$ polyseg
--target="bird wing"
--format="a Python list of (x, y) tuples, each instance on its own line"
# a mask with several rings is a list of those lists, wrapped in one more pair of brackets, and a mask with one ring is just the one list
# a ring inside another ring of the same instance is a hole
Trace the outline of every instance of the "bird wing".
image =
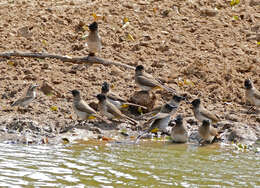
[(255, 89), (253, 96), (257, 99), (260, 100), (260, 92), (259, 91)]
[(113, 104), (108, 101), (107, 102), (106, 106), (107, 104), (107, 112), (114, 115), (116, 117), (122, 117), (123, 115), (119, 109)]
[(15, 106), (19, 105), (28, 100), (32, 99), (32, 97), (30, 96), (26, 96), (24, 97), (19, 99), (13, 103), (12, 102), (11, 106)]
[(210, 131), (209, 129), (210, 135), (215, 136), (219, 133), (218, 132), (216, 128), (212, 127), (210, 127)]
[(217, 118), (218, 117), (208, 111), (204, 109), (200, 109), (202, 110), (200, 111), (202, 115), (203, 116), (208, 117), (206, 118), (210, 119), (215, 122), (218, 122), (220, 120)]
[(137, 76), (137, 78), (136, 78), (138, 83), (140, 83), (140, 85), (144, 85), (150, 87), (162, 86), (161, 85), (158, 81), (157, 81), (152, 78), (148, 78), (144, 76)]
[(158, 113), (158, 114), (154, 116), (147, 121), (148, 124), (152, 124), (153, 122), (153, 121), (162, 119), (170, 115), (166, 113)]
[(114, 93), (110, 92), (107, 94), (107, 96), (109, 99), (121, 102), (125, 102), (127, 101), (118, 95)]
[(77, 109), (81, 111), (85, 112), (89, 114), (94, 114), (97, 112), (89, 106), (85, 101), (81, 100), (77, 105)]

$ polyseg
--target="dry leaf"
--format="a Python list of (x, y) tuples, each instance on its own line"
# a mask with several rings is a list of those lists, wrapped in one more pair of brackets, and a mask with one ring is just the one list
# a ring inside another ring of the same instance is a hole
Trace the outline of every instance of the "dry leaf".
[(50, 107), (51, 111), (58, 111), (58, 107), (56, 106), (52, 106)]

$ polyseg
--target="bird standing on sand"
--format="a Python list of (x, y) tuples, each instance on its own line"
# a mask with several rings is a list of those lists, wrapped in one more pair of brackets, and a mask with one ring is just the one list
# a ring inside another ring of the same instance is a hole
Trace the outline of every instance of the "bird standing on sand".
[(72, 90), (71, 92), (73, 96), (73, 108), (77, 116), (82, 120), (94, 119), (99, 116), (98, 115), (95, 110), (90, 107), (81, 97), (80, 92), (77, 90)]
[(35, 89), (39, 86), (35, 84), (31, 85), (30, 85), (26, 93), (26, 96), (19, 99), (10, 105), (13, 106), (20, 106), (25, 107), (29, 105), (36, 97), (36, 93)]
[[(260, 92), (254, 87), (252, 82), (248, 79), (246, 79), (244, 83), (245, 88), (246, 90), (245, 94), (246, 98), (251, 104), (252, 105), (257, 107), (258, 109), (260, 106)], [(250, 110), (253, 108), (248, 109)]]
[(125, 119), (135, 124), (139, 123), (137, 122), (133, 119), (125, 115), (112, 103), (107, 99), (106, 95), (102, 94), (98, 94), (97, 97), (97, 98), (99, 101), (99, 102), (98, 106), (101, 113), (101, 114), (105, 116), (109, 119), (115, 119), (113, 118), (120, 119)]
[(135, 104), (127, 102), (127, 101), (116, 94), (110, 91), (110, 85), (106, 82), (105, 81), (102, 85), (101, 92), (102, 94), (106, 95), (107, 98), (109, 102), (110, 102), (115, 105), (118, 109), (126, 108), (130, 105), (131, 106), (141, 107), (145, 109), (147, 108), (136, 104)]
[(167, 105), (164, 105), (160, 112), (156, 115), (151, 118), (147, 121), (147, 124), (149, 124), (149, 128), (143, 133), (138, 136), (136, 140), (138, 140), (145, 134), (151, 132), (162, 131), (162, 132), (166, 131), (166, 129), (171, 118), (171, 116), (176, 108), (178, 107), (174, 106), (173, 106), (169, 104), (165, 104)]
[(135, 71), (135, 82), (139, 88), (140, 86), (140, 88), (145, 91), (149, 91), (153, 89), (161, 89), (161, 88), (165, 89), (165, 90), (170, 92), (174, 92), (174, 90), (170, 88), (163, 86), (157, 79), (153, 78), (153, 76), (147, 73), (145, 73), (143, 65), (137, 65)]
[(217, 135), (218, 133), (217, 129), (213, 127), (210, 125), (210, 121), (208, 120), (203, 120), (202, 124), (199, 128), (198, 131), (200, 136), (203, 140), (203, 142), (209, 142), (211, 143)]
[(90, 24), (89, 27), (90, 32), (87, 38), (87, 43), (90, 54), (89, 52), (90, 57), (91, 56), (95, 56), (95, 53), (97, 53), (101, 51), (102, 44), (101, 43), (101, 37), (99, 35), (98, 30), (98, 26), (97, 22), (94, 22)]
[[(186, 129), (183, 124), (183, 119), (181, 115), (178, 115), (174, 120), (175, 124), (172, 128), (171, 133), (171, 137), (173, 141), (174, 142), (179, 143), (183, 143), (187, 142), (188, 137), (188, 133)], [(172, 121), (171, 123), (170, 121), (169, 126), (171, 126)]]
[(219, 121), (218, 117), (212, 113), (208, 111), (205, 109), (204, 108), (201, 104), (201, 103), (200, 99), (196, 99), (191, 102), (192, 105), (192, 109), (194, 113), (195, 118), (201, 122), (204, 120), (208, 120), (213, 123), (215, 123)]

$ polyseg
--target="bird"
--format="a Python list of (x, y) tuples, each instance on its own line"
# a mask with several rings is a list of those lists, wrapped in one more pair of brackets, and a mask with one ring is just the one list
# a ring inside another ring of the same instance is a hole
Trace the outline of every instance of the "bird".
[(106, 95), (107, 99), (119, 109), (126, 108), (129, 106), (133, 106), (140, 107), (146, 109), (147, 109), (146, 107), (132, 103), (127, 102), (126, 100), (114, 93), (110, 91), (110, 87), (109, 83), (105, 82), (103, 82), (101, 89), (101, 94), (102, 94)]
[(204, 120), (208, 120), (213, 123), (217, 123), (219, 120), (219, 118), (217, 116), (210, 112), (205, 109), (201, 104), (201, 100), (200, 99), (196, 99), (191, 102), (192, 106), (192, 108), (195, 118), (201, 122)]
[(81, 97), (80, 91), (75, 89), (71, 91), (71, 92), (73, 96), (73, 109), (76, 114), (77, 115), (79, 119), (84, 120), (95, 119), (97, 117), (103, 120), (97, 113), (97, 112), (88, 105)]
[[(187, 142), (188, 137), (188, 133), (186, 129), (183, 124), (183, 119), (181, 115), (179, 115), (173, 120), (175, 123), (175, 124), (172, 128), (171, 133), (171, 137), (173, 141), (174, 142), (179, 143), (183, 143)], [(172, 122), (173, 121), (170, 121), (169, 126), (171, 126)]]
[(167, 104), (163, 106), (163, 107), (158, 114), (154, 116), (147, 121), (147, 124), (149, 124), (149, 128), (137, 137), (136, 142), (145, 134), (151, 132), (155, 132), (160, 131), (165, 132), (169, 122), (174, 111), (177, 107), (175, 106), (169, 105), (171, 104)]
[(209, 120), (203, 120), (201, 125), (198, 130), (199, 134), (203, 141), (203, 142), (207, 142), (212, 143), (212, 142), (214, 139), (218, 134), (218, 132), (216, 128), (212, 127)]
[[(252, 105), (257, 107), (258, 109), (260, 106), (260, 92), (254, 87), (252, 82), (250, 81), (252, 80), (246, 79), (244, 83), (245, 88), (246, 90), (245, 94), (246, 98), (251, 104)], [(253, 107), (248, 110), (250, 111)]]
[[(174, 94), (172, 98), (169, 102), (170, 105), (175, 106), (177, 107), (175, 108), (173, 113), (172, 114), (176, 113), (176, 112), (178, 109), (179, 105), (181, 101), (185, 100), (185, 98), (176, 94)], [(141, 118), (148, 116), (153, 115), (154, 115), (160, 112), (160, 111), (167, 103), (164, 104), (159, 106), (155, 108), (150, 112), (144, 114), (138, 117)]]
[(88, 54), (91, 56), (95, 56), (95, 53), (97, 53), (101, 51), (102, 44), (101, 43), (101, 37), (99, 36), (98, 29), (98, 23), (96, 22), (92, 22), (94, 23), (91, 23), (88, 27), (90, 31), (90, 32), (87, 38), (87, 43), (89, 50), (90, 53)]
[(99, 94), (96, 96), (99, 101), (98, 105), (101, 115), (103, 115), (107, 117), (109, 119), (115, 119), (113, 118), (120, 119), (125, 119), (131, 122), (131, 123), (138, 124), (138, 122), (131, 118), (125, 115), (112, 103), (107, 99), (106, 95), (102, 94)]
[(137, 65), (135, 71), (135, 82), (139, 88), (140, 86), (140, 88), (145, 91), (149, 91), (153, 89), (164, 89), (169, 92), (173, 92), (175, 91), (171, 88), (169, 88), (167, 87), (162, 85), (159, 80), (156, 79), (151, 75), (145, 72), (144, 67), (143, 65)]
[(26, 95), (26, 96), (21, 98), (17, 100), (11, 104), (12, 108), (14, 106), (18, 106), (25, 107), (29, 105), (36, 97), (36, 91), (35, 91), (38, 86), (37, 84), (31, 84), (27, 90)]

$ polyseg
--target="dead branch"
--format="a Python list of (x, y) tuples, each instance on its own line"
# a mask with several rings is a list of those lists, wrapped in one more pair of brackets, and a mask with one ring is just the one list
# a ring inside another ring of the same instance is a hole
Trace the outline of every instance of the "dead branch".
[(13, 51), (15, 52), (8, 52), (0, 53), (0, 57), (6, 58), (15, 57), (21, 57), (36, 58), (43, 59), (47, 58), (58, 59), (64, 62), (69, 62), (79, 64), (88, 63), (95, 64), (111, 65), (120, 66), (125, 68), (132, 69), (134, 70), (135, 68), (129, 65), (117, 62), (114, 62), (110, 61), (94, 56), (76, 57), (63, 56), (59, 55), (43, 53), (22, 52)]

